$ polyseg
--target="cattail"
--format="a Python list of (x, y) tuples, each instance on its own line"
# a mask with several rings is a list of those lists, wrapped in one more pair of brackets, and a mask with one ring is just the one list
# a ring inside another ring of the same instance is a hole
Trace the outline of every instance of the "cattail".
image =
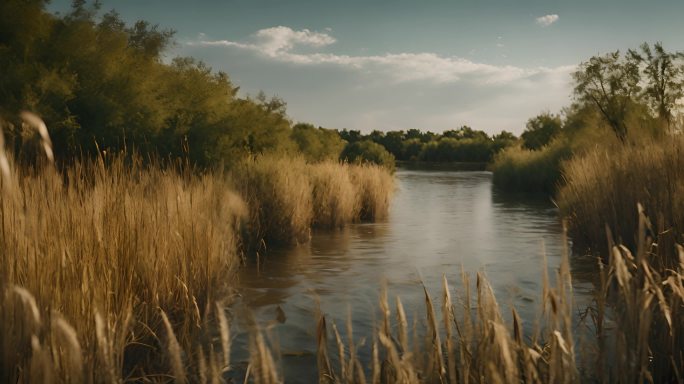
[(52, 142), (49, 135), (46, 125), (42, 119), (32, 112), (24, 111), (20, 115), (24, 122), (37, 130), (41, 138), (41, 144), (46, 155), (46, 156), (50, 162), (54, 162), (54, 156), (52, 146)]
[(14, 286), (13, 290), (21, 299), (24, 305), (28, 306), (29, 312), (33, 321), (33, 324), (37, 326), (41, 324), (41, 318), (40, 314), (35, 298), (29, 291), (24, 288), (18, 286)]
[(219, 321), (219, 330), (221, 339), (221, 343), (224, 362), (223, 360), (224, 365), (223, 370), (227, 372), (230, 368), (230, 355), (231, 351), (230, 332), (230, 328), (224, 311), (220, 303), (216, 303), (217, 316)]
[(83, 357), (81, 347), (75, 329), (59, 316), (60, 315), (54, 314), (52, 323), (54, 332), (56, 332), (60, 339), (66, 343), (67, 349), (67, 360), (69, 364), (66, 373), (67, 381), (74, 382), (81, 382), (83, 379)]
[(11, 183), (11, 178), (9, 162), (5, 151), (4, 134), (0, 126), (0, 172), (2, 173), (2, 177), (5, 183)]
[(167, 348), (170, 360), (172, 371), (175, 377), (175, 381), (178, 383), (186, 383), (186, 378), (185, 371), (182, 360), (181, 352), (181, 348), (175, 335), (166, 313), (162, 310), (160, 310), (162, 318), (167, 334)]

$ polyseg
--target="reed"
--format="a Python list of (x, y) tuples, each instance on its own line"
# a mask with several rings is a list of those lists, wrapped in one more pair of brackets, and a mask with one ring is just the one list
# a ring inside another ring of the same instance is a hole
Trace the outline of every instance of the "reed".
[(230, 188), (226, 178), (212, 174), (197, 175), (158, 166), (143, 166), (139, 159), (103, 158), (78, 163), (61, 174), (52, 167), (11, 169), (9, 177), (4, 176), (0, 206), (0, 382), (29, 382), (52, 379), (59, 382), (121, 382), (127, 377), (148, 377), (167, 372), (167, 362), (160, 357), (166, 349), (160, 339), (168, 340), (174, 370), (179, 376), (178, 351), (183, 351), (188, 378), (196, 374), (197, 358), (193, 352), (214, 312), (205, 310), (226, 293), (226, 282), (239, 265), (237, 228), (246, 211), (244, 203)]
[(544, 194), (550, 195), (554, 193), (561, 180), (561, 163), (571, 157), (572, 151), (567, 140), (561, 138), (554, 141), (539, 150), (528, 150), (518, 147), (510, 147), (495, 156), (493, 163), (489, 166), (493, 173), (493, 184), (498, 187), (509, 191), (513, 191)]
[(385, 169), (378, 166), (367, 164), (362, 164), (349, 167), (351, 182), (355, 186), (357, 193), (357, 203), (359, 208), (358, 219), (372, 221), (381, 220), (387, 217), (391, 198), (394, 192), (394, 180), (391, 174)]
[(678, 262), (674, 247), (675, 242), (682, 242), (681, 234), (684, 230), (684, 138), (671, 136), (667, 141), (644, 141), (638, 145), (627, 145), (607, 150), (598, 149), (577, 157), (566, 164), (563, 171), (566, 184), (559, 192), (556, 200), (563, 216), (568, 217), (570, 226), (569, 230), (574, 243), (581, 248), (591, 248), (605, 255), (608, 251), (605, 239), (605, 226), (609, 227), (619, 242), (636, 252), (637, 240), (642, 234), (635, 232), (639, 225), (637, 204), (641, 204), (645, 213), (653, 219), (654, 228), (641, 228), (651, 237), (658, 241), (662, 248), (668, 250), (670, 254), (664, 261), (672, 265)]
[(314, 212), (312, 226), (319, 228), (340, 228), (352, 222), (358, 218), (360, 213), (360, 207), (355, 186), (352, 182), (350, 169), (354, 166), (332, 162), (326, 162), (309, 165), (309, 171), (310, 181), (312, 185), (312, 199)]
[(329, 161), (312, 164), (306, 163), (302, 158), (287, 158), (280, 156), (263, 155), (244, 160), (230, 172), (236, 189), (245, 197), (249, 211), (249, 220), (244, 234), (247, 247), (250, 253), (263, 251), (266, 246), (285, 246), (309, 241), (312, 228), (340, 228), (353, 222), (381, 220), (388, 215), (391, 197), (394, 191), (393, 175), (385, 168), (375, 165), (352, 165)]
[[(478, 273), (472, 302), (470, 278), (464, 273), (461, 277), (461, 294), (456, 296), (463, 306), (453, 305), (453, 294), (445, 276), (441, 294), (441, 322), (437, 316), (431, 294), (425, 290), (424, 329), (412, 332), (424, 335), (423, 343), (416, 339), (412, 349), (407, 340), (409, 330), (401, 301), (398, 297), (394, 322), (385, 290), (381, 291), (379, 305), (381, 318), (368, 347), (372, 358), (367, 370), (359, 369), (350, 374), (350, 367), (356, 367), (356, 346), (349, 319), (347, 327), (348, 341), (346, 347), (334, 326), (335, 343), (340, 361), (338, 365), (330, 362), (324, 317), (319, 317), (319, 367), (324, 361), (326, 382), (347, 383), (369, 382), (374, 383), (545, 383), (608, 382), (635, 383), (681, 382), (684, 378), (681, 371), (684, 361), (684, 319), (681, 315), (684, 308), (684, 247), (677, 247), (679, 263), (671, 270), (659, 262), (658, 244), (641, 235), (639, 252), (633, 254), (624, 246), (611, 243), (608, 264), (600, 263), (600, 283), (597, 288), (595, 305), (585, 310), (585, 326), (595, 332), (590, 335), (575, 334), (572, 282), (567, 248), (554, 279), (549, 278), (545, 264), (542, 270), (541, 315), (539, 327), (525, 327), (513, 307), (510, 323), (505, 322), (491, 287), (483, 275)], [(576, 341), (585, 338), (581, 355), (587, 363), (580, 365), (577, 361)], [(640, 227), (648, 227), (648, 218), (642, 212), (639, 216)], [(342, 367), (334, 372), (334, 366)]]
[(246, 243), (254, 250), (258, 250), (264, 243), (268, 245), (288, 245), (305, 242), (310, 238), (310, 230), (313, 214), (312, 189), (306, 170), (306, 164), (303, 159), (272, 156), (259, 156), (244, 160), (232, 171), (231, 177), (234, 181), (237, 189), (246, 199), (249, 210), (249, 221), (246, 235), (247, 239)]

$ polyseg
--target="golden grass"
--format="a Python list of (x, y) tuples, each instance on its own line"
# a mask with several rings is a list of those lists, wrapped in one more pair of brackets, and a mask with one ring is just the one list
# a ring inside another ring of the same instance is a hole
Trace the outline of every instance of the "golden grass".
[[(637, 203), (642, 204), (646, 214), (654, 220), (655, 229), (642, 228), (653, 237), (659, 237), (660, 246), (673, 251), (675, 241), (682, 242), (681, 234), (684, 230), (684, 138), (671, 136), (667, 141), (644, 141), (638, 145), (630, 145), (604, 150), (598, 149), (577, 157), (566, 164), (563, 170), (566, 184), (558, 193), (557, 200), (562, 215), (569, 218), (571, 237), (578, 246), (595, 248), (605, 254), (606, 248), (605, 226), (610, 227), (619, 242), (635, 251), (639, 234), (635, 235), (634, 231), (638, 226)], [(667, 259), (672, 263), (677, 263), (676, 256), (673, 252)]]
[(392, 174), (384, 168), (374, 165), (349, 165), (330, 161), (314, 164), (307, 164), (303, 159), (264, 155), (244, 160), (231, 171), (236, 188), (246, 200), (250, 213), (245, 242), (252, 252), (263, 250), (263, 245), (290, 245), (309, 241), (312, 228), (339, 228), (352, 222), (365, 220), (370, 221), (379, 220), (387, 217), (391, 197), (394, 191), (394, 180)]
[(196, 175), (140, 165), (137, 161), (127, 165), (122, 158), (77, 164), (62, 175), (49, 167), (39, 171), (14, 171), (10, 180), (3, 181), (3, 197), (0, 203), (0, 242), (2, 246), (0, 257), (0, 316), (2, 381), (29, 382), (48, 374), (58, 381), (121, 381), (124, 375), (147, 375), (167, 365), (154, 357), (160, 355), (161, 339), (168, 341), (171, 366), (178, 372), (178, 350), (192, 351), (215, 300), (222, 298), (226, 278), (234, 273), (239, 264), (237, 229), (246, 209), (241, 199), (230, 189), (226, 180), (212, 175)]
[[(61, 172), (55, 170), (48, 130), (37, 116), (26, 113), (23, 118), (40, 136), (45, 159), (38, 159), (36, 167), (15, 167), (0, 144), (0, 310), (0, 382), (117, 382), (130, 381), (223, 382), (225, 372), (230, 369), (230, 325), (223, 306), (242, 256), (242, 240), (284, 242), (306, 240), (312, 225), (334, 227), (359, 219), (356, 190), (351, 180), (351, 166), (336, 164), (309, 165), (300, 160), (267, 157), (245, 161), (232, 176), (215, 173), (199, 173), (186, 166), (144, 164), (139, 158), (105, 155), (91, 161), (77, 162)], [(255, 332), (251, 364), (259, 382), (279, 382), (273, 360), (260, 335)], [(247, 198), (246, 202), (232, 189), (236, 185)]]
[(263, 241), (269, 245), (288, 245), (308, 241), (310, 234), (311, 223), (314, 212), (311, 199), (312, 193), (312, 188), (305, 170), (306, 164), (303, 159), (292, 159), (283, 157), (265, 156), (260, 156), (255, 158), (243, 160), (233, 171), (231, 176), (235, 182), (238, 190), (246, 199), (250, 212), (248, 234), (248, 244), (257, 246)]
[[(601, 283), (597, 289), (596, 305), (586, 311), (586, 320), (594, 335), (574, 334), (572, 280), (566, 249), (552, 286), (543, 265), (540, 326), (526, 331), (514, 307), (510, 323), (505, 322), (491, 287), (483, 275), (478, 274), (475, 286), (475, 302), (471, 301), (471, 285), (468, 275), (462, 274), (460, 305), (452, 303), (452, 291), (444, 277), (441, 299), (442, 321), (436, 316), (435, 305), (429, 293), (425, 291), (424, 329), (418, 333), (414, 322), (413, 334), (424, 334), (422, 341), (414, 336), (413, 345), (408, 341), (409, 328), (401, 301), (397, 297), (394, 321), (385, 290), (380, 295), (379, 307), (382, 316), (368, 345), (371, 355), (367, 374), (357, 359), (357, 341), (353, 339), (350, 319), (347, 325), (348, 342), (346, 346), (333, 323), (334, 344), (340, 361), (337, 365), (329, 361), (326, 320), (322, 315), (318, 320), (318, 357), (321, 382), (350, 383), (549, 383), (602, 382), (640, 383), (682, 382), (684, 360), (684, 248), (679, 247), (679, 264), (673, 269), (665, 269), (656, 261), (658, 245), (643, 238), (644, 246), (635, 256), (623, 246), (612, 245), (608, 265), (601, 264)], [(588, 337), (579, 351), (575, 347), (576, 340)], [(576, 360), (578, 356), (591, 363), (580, 366)], [(647, 218), (642, 215), (640, 220), (646, 225)]]
[(342, 227), (358, 218), (361, 206), (357, 200), (357, 191), (351, 179), (350, 170), (353, 166), (329, 162), (309, 165), (309, 172), (312, 189), (312, 200), (314, 212), (312, 226), (320, 228), (337, 228)]
[(388, 213), (391, 200), (394, 190), (394, 180), (391, 174), (384, 168), (378, 166), (367, 164), (349, 166), (350, 177), (353, 184), (357, 191), (357, 203), (359, 208), (358, 219), (363, 220), (375, 221), (385, 219)]

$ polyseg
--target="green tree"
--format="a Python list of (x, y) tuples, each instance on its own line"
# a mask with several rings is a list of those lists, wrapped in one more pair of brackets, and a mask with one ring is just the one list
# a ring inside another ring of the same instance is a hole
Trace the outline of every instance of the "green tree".
[(661, 43), (655, 43), (652, 49), (646, 42), (640, 46), (640, 51), (634, 50), (628, 50), (629, 57), (641, 67), (645, 77), (645, 86), (642, 94), (659, 118), (670, 128), (673, 117), (673, 110), (676, 106), (677, 101), (684, 97), (684, 69), (683, 52), (674, 53), (666, 52)]
[(369, 140), (364, 140), (347, 144), (340, 156), (340, 160), (352, 163), (371, 163), (381, 165), (393, 171), (395, 168), (395, 159), (393, 155), (388, 152), (385, 148), (380, 145)]
[(523, 147), (532, 150), (538, 150), (550, 143), (552, 139), (556, 137), (561, 131), (562, 125), (560, 116), (546, 112), (539, 115), (528, 120), (525, 131), (522, 133), (521, 138), (523, 141)]
[(625, 121), (628, 107), (634, 102), (633, 98), (637, 96), (640, 90), (639, 84), (640, 76), (638, 64), (633, 60), (626, 60), (620, 56), (619, 50), (602, 56), (594, 56), (587, 62), (582, 63), (579, 68), (573, 75), (576, 84), (574, 92), (577, 98), (583, 101), (591, 103), (597, 107), (620, 141), (624, 143), (626, 140), (628, 128)]
[(344, 140), (341, 139), (336, 131), (327, 129), (321, 127), (317, 128), (310, 124), (303, 123), (299, 123), (293, 126), (291, 137), (298, 147), (300, 152), (310, 161), (337, 160), (346, 144)]
[(338, 132), (341, 138), (349, 143), (350, 143), (362, 140), (363, 135), (362, 137), (360, 130), (352, 130), (343, 129), (343, 130)]

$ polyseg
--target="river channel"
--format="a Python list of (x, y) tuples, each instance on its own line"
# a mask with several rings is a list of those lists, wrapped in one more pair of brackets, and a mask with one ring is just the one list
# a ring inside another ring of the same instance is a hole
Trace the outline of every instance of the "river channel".
[[(399, 169), (396, 174), (397, 187), (388, 219), (384, 222), (354, 225), (339, 231), (314, 232), (310, 243), (289, 250), (271, 251), (257, 263), (249, 263), (242, 271), (239, 279), (240, 305), (249, 309), (260, 325), (270, 324), (270, 335), (281, 351), (277, 361), (287, 382), (316, 382), (316, 363), (315, 313), (318, 302), (327, 319), (344, 329), (349, 312), (356, 338), (370, 337), (379, 317), (378, 303), (381, 287), (386, 283), (391, 304), (399, 294), (409, 317), (425, 318), (425, 308), (422, 284), (426, 287), (438, 304), (441, 293), (442, 276), (446, 275), (456, 297), (461, 290), (461, 268), (473, 278), (479, 271), (488, 278), (503, 311), (514, 305), (528, 327), (538, 318), (542, 280), (543, 255), (546, 255), (549, 273), (552, 277), (569, 242), (563, 237), (562, 224), (556, 208), (548, 198), (513, 196), (494, 189), (490, 172)], [(591, 260), (573, 256), (571, 264), (575, 300), (578, 308), (590, 304), (593, 290)], [(246, 359), (247, 336), (239, 331), (234, 343), (235, 359)]]

